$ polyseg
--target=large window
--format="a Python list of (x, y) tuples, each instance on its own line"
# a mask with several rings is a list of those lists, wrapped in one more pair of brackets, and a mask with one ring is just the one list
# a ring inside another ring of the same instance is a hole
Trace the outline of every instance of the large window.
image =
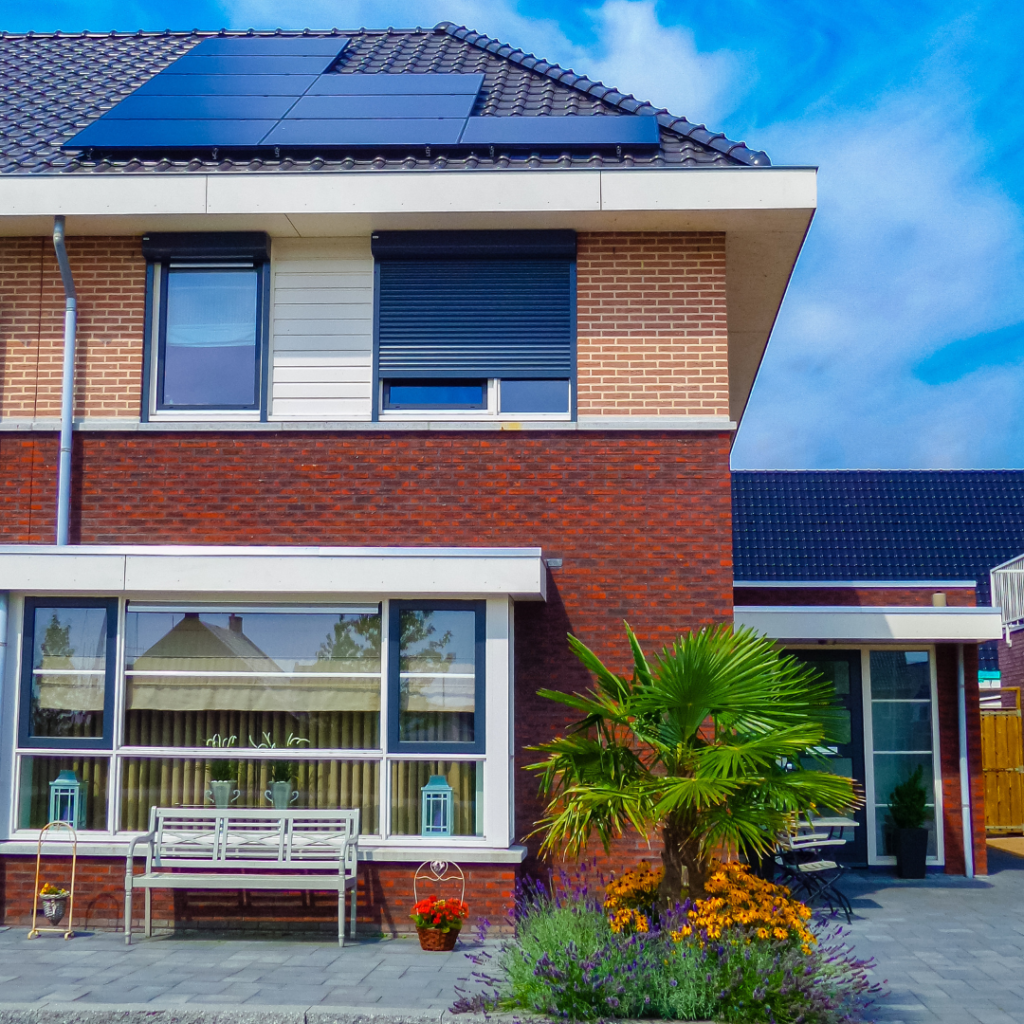
[(151, 235), (144, 238), (143, 251), (149, 261), (149, 316), (144, 415), (244, 412), (258, 413), (264, 401), (266, 274), (268, 254), (265, 236), (256, 234), (196, 235)]
[(399, 418), (444, 411), (457, 417), (571, 417), (575, 371), (575, 234), (570, 231), (450, 231), (446, 232), (381, 232), (372, 236), (376, 278), (377, 410), (385, 417)]
[(385, 606), (165, 606), (130, 602), (26, 599), (16, 793), (15, 828), (41, 828), (54, 812), (54, 787), (70, 788), (65, 817), (85, 831), (144, 831), (152, 807), (359, 808), (363, 835), (407, 839), (428, 834), (421, 810), (424, 786), (447, 787), (450, 836), (483, 835), (485, 602), (385, 602)]

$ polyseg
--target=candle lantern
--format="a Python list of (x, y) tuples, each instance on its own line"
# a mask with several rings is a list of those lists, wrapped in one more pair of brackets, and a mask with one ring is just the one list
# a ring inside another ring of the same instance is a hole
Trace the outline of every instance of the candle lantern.
[(421, 788), (421, 835), (426, 836), (451, 836), (453, 821), (453, 788), (447, 784), (446, 776), (441, 775), (432, 775), (426, 785)]
[(82, 784), (73, 770), (67, 769), (61, 771), (56, 779), (50, 782), (49, 822), (66, 822), (76, 829), (84, 828), (86, 809)]

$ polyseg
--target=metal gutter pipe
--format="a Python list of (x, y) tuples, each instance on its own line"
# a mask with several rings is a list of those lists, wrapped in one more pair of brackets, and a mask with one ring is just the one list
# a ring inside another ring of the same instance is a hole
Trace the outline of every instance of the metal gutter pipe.
[(53, 242), (65, 294), (65, 306), (60, 435), (57, 497), (56, 545), (63, 546), (68, 544), (70, 500), (75, 356), (77, 308), (77, 298), (74, 282), (65, 247), (65, 217), (59, 215), (54, 217)]
[(0, 693), (5, 685), (6, 673), (7, 636), (9, 592), (0, 590)]
[(969, 766), (968, 757), (964, 656), (964, 644), (957, 644), (957, 682), (959, 750), (960, 790), (965, 869), (965, 873), (968, 878), (974, 878), (973, 834), (971, 816)]

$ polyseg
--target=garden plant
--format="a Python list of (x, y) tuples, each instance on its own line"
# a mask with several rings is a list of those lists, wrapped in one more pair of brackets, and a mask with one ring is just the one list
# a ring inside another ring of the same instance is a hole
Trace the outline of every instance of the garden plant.
[(752, 856), (765, 856), (796, 815), (805, 815), (819, 807), (841, 812), (859, 804), (853, 781), (814, 766), (814, 750), (838, 738), (839, 715), (833, 687), (816, 670), (783, 653), (774, 642), (749, 630), (718, 626), (683, 635), (650, 663), (627, 623), (626, 632), (633, 662), (632, 678), (615, 674), (580, 640), (569, 637), (571, 648), (597, 681), (585, 694), (540, 690), (541, 695), (567, 706), (582, 715), (562, 736), (535, 748), (548, 756), (530, 767), (541, 774), (541, 791), (550, 800), (537, 831), (543, 837), (542, 852), (579, 856), (595, 833), (608, 851), (612, 840), (632, 829), (644, 837), (660, 829), (663, 869), (658, 896), (665, 909), (686, 897), (704, 897), (716, 850), (726, 849)]

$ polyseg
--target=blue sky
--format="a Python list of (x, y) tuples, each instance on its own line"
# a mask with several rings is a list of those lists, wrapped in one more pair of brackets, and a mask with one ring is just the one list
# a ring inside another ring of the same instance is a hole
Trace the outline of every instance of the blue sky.
[(850, 0), (718, 0), (711, 2), (612, 0), (587, 5), (535, 0), (95, 0), (87, 5), (56, 0), (0, 0), (1, 26), (9, 31), (34, 30), (403, 26), (453, 20), (522, 47), (766, 150), (775, 163), (819, 166), (819, 209), (784, 305), (734, 450), (735, 468), (1024, 468), (1024, 123), (1019, 64), (1024, 5), (1010, 0), (985, 2)]

